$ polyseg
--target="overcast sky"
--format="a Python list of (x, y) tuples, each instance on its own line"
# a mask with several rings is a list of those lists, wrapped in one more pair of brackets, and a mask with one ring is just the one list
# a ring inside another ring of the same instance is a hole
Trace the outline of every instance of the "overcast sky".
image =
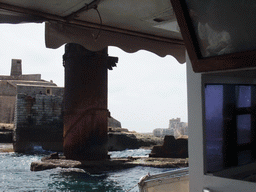
[[(180, 117), (182, 122), (187, 122), (187, 103), (186, 80), (186, 64), (180, 64), (171, 56), (167, 56), (163, 58), (147, 51), (142, 50), (135, 53), (127, 53), (116, 47), (109, 47), (109, 55), (114, 56), (119, 58), (116, 68), (109, 72), (109, 83), (108, 106), (112, 116), (121, 122), (122, 127), (139, 132), (150, 132), (156, 128), (168, 128), (169, 119)], [(42, 74), (42, 79), (55, 82), (59, 86), (64, 86), (64, 69), (62, 65), (62, 56), (64, 53), (64, 45), (58, 49), (49, 49), (45, 47), (44, 38), (44, 24), (26, 24), (12, 25), (0, 24), (0, 37), (1, 41), (0, 52), (0, 75), (10, 75), (11, 59), (22, 59), (22, 68), (23, 74)]]

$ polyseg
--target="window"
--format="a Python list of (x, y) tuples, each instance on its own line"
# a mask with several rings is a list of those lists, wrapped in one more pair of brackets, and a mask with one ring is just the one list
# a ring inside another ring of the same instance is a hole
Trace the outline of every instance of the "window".
[(256, 5), (255, 1), (246, 1), (236, 0), (232, 1), (232, 7), (229, 0), (220, 1), (200, 0), (171, 0), (174, 11), (187, 49), (193, 68), (194, 72), (205, 72), (232, 69), (247, 68), (256, 66), (256, 62), (254, 62), (256, 58), (256, 31), (255, 18)]
[(256, 118), (255, 113), (256, 107), (256, 103), (255, 99), (256, 95), (256, 86), (252, 85), (226, 84), (206, 84), (204, 89), (205, 99), (205, 140), (206, 146), (205, 150), (206, 154), (206, 173), (212, 173), (236, 166), (244, 165), (255, 161), (256, 156), (255, 141), (255, 122)]
[(46, 91), (46, 95), (52, 95), (52, 89), (51, 88), (47, 88)]

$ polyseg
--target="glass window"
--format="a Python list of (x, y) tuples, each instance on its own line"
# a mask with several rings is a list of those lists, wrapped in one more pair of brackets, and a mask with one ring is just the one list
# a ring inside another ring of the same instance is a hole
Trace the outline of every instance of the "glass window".
[(256, 3), (255, 1), (243, 0), (233, 0), (231, 5), (230, 1), (226, 0), (186, 0), (190, 17), (193, 24), (194, 30), (201, 53), (202, 57), (207, 57), (239, 52), (243, 51), (254, 50), (256, 49), (256, 26), (254, 22), (255, 21)]
[(205, 88), (205, 109), (206, 117), (205, 115), (206, 121), (206, 131), (205, 129), (206, 135), (206, 143), (207, 163), (207, 170), (210, 172), (223, 169), (223, 148), (222, 150), (223, 144), (223, 125), (222, 127), (223, 121), (223, 85), (207, 85)]
[(246, 114), (244, 115), (238, 115), (237, 118), (237, 143), (238, 145), (250, 143), (251, 141), (251, 116), (250, 114)]
[(237, 99), (237, 107), (251, 107), (251, 86), (236, 86), (236, 91), (237, 95), (236, 93)]
[(211, 173), (217, 172), (230, 167), (247, 164), (251, 162), (255, 159), (256, 155), (255, 145), (253, 140), (255, 132), (253, 129), (253, 124), (255, 116), (252, 101), (253, 96), (252, 95), (254, 89), (255, 89), (253, 85), (244, 85), (222, 84), (207, 84), (205, 87), (205, 127), (204, 131), (205, 135), (205, 142), (206, 146), (205, 150), (206, 154), (206, 172)]

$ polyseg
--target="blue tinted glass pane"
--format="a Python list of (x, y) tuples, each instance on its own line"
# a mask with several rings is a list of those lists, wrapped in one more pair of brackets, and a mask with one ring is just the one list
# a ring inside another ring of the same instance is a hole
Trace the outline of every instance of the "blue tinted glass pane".
[(237, 143), (240, 144), (245, 144), (250, 142), (251, 140), (251, 116), (250, 114), (247, 114), (243, 115), (238, 115), (237, 118)]
[(223, 148), (222, 150), (223, 144), (223, 99), (223, 86), (221, 85), (207, 85), (205, 88), (205, 120), (206, 125), (205, 129), (206, 139), (206, 158), (207, 170), (208, 172), (212, 172), (217, 171), (223, 169)]
[(244, 150), (246, 151), (242, 151), (238, 152), (238, 165), (241, 165), (250, 163), (252, 160), (252, 151), (250, 150)]
[(237, 106), (238, 107), (250, 107), (251, 105), (251, 86), (236, 86)]

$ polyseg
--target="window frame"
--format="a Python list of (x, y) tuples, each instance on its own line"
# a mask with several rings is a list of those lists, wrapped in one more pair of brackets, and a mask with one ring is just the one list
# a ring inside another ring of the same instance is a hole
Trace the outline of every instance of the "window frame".
[[(207, 167), (207, 161), (206, 146), (207, 142), (206, 135), (206, 130), (205, 101), (205, 85), (210, 84), (215, 85), (219, 84), (235, 85), (247, 85), (254, 86), (256, 90), (256, 77), (246, 76), (246, 73), (240, 72), (232, 72), (230, 73), (214, 73), (202, 74), (202, 87), (201, 85), (202, 93), (202, 97), (203, 127), (203, 143), (204, 141), (203, 150), (204, 174), (207, 175), (211, 175), (229, 178), (233, 178), (238, 177), (233, 175), (236, 172), (241, 172), (240, 176), (241, 175), (243, 175), (245, 171), (246, 172), (255, 171), (252, 173), (255, 173), (256, 166), (256, 162), (255, 160), (251, 163), (240, 165), (234, 164), (236, 165), (227, 166), (223, 169), (215, 172), (208, 172)], [(243, 114), (254, 113), (254, 110), (247, 109), (243, 108), (239, 108), (236, 113), (236, 115)], [(250, 125), (255, 127), (253, 132), (252, 133), (256, 138), (256, 130), (255, 132), (256, 127), (254, 125)], [(252, 97), (250, 98), (256, 102), (256, 93), (255, 91), (254, 98)], [(255, 108), (255, 103), (250, 106)], [(254, 138), (254, 143), (250, 145), (255, 145), (255, 140)], [(254, 117), (251, 118), (256, 120), (256, 116)], [(237, 149), (241, 146), (236, 146)], [(241, 166), (243, 166), (242, 170)]]
[(194, 72), (205, 72), (225, 70), (232, 69), (236, 69), (256, 67), (256, 50), (246, 51), (228, 54), (209, 57), (202, 57), (194, 27), (191, 19), (189, 13), (186, 3), (186, 0), (170, 0), (172, 4), (181, 32), (189, 57), (191, 61)]

